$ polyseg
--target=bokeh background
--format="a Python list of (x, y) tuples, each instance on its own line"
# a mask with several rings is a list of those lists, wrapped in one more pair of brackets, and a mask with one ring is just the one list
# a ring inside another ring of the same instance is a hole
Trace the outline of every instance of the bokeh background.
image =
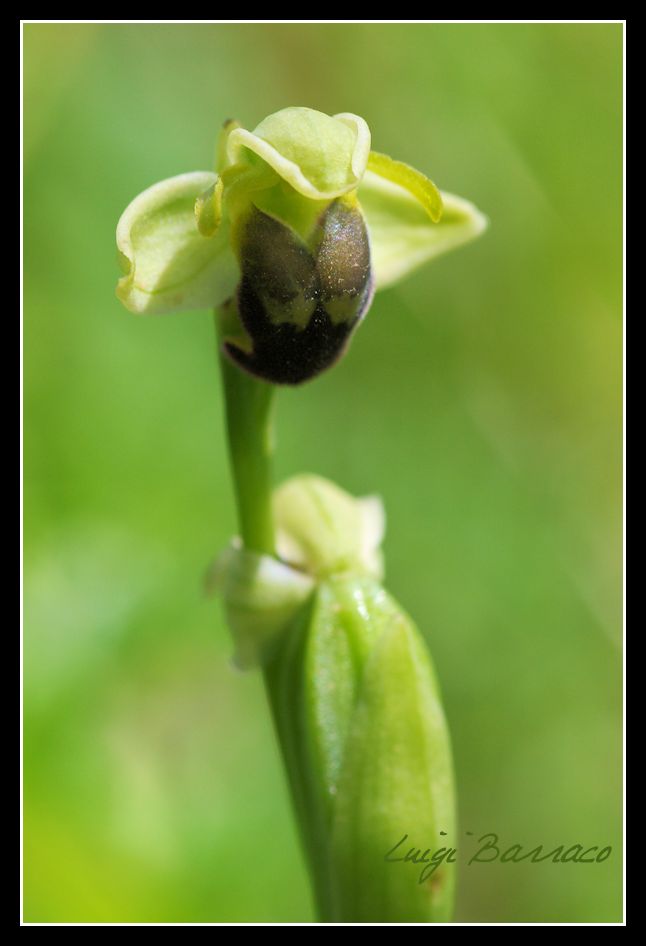
[(319, 471), (357, 494), (380, 492), (388, 511), (387, 585), (417, 620), (432, 647), (454, 742), (462, 831), (497, 832), (503, 845), (613, 845), (605, 864), (461, 864), (457, 921), (617, 921), (621, 919), (621, 451), (622, 27), (610, 24), (532, 25), (169, 25), (32, 24), (24, 26), (24, 437), (25, 489), (24, 908), (26, 921), (312, 921), (310, 896), (259, 674), (234, 674), (229, 665), (231, 647), (218, 602), (203, 596), (204, 568), (236, 529), (211, 319), (208, 311), (148, 319), (129, 315), (116, 300), (115, 223), (128, 202), (145, 187), (170, 175), (211, 166), (217, 127), (230, 116), (249, 126), (288, 104), (359, 113), (371, 124), (374, 147), (425, 170), (442, 188), (472, 199), (492, 220), (487, 236), (379, 295), (343, 363), (314, 383), (279, 395), (277, 478), (304, 470)]

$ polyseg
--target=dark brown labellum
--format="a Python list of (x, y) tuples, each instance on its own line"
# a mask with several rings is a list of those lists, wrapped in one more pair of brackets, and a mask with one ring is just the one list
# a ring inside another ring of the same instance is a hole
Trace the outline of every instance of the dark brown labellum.
[(329, 367), (343, 354), (352, 333), (369, 307), (373, 292), (368, 233), (359, 208), (341, 198), (332, 202), (322, 215), (316, 230), (314, 250), (307, 246), (293, 230), (254, 207), (245, 226), (241, 246), (242, 275), (237, 294), (238, 313), (252, 343), (251, 352), (244, 350), (231, 341), (225, 342), (225, 351), (243, 369), (274, 384), (299, 384), (312, 378)]

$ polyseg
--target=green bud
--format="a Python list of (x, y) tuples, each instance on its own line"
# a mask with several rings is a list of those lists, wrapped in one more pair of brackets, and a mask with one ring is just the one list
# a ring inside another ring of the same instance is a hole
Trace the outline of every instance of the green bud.
[(383, 559), (380, 547), (384, 536), (385, 515), (381, 499), (376, 496), (355, 498), (332, 482), (314, 474), (302, 474), (287, 481), (274, 491), (273, 506), (277, 532), (277, 548), (282, 559), (301, 571), (319, 578), (344, 573), (364, 574), (381, 580), (383, 576)]
[[(263, 665), (305, 851), (312, 875), (320, 914), (327, 921), (364, 922), (437, 922), (451, 918), (455, 866), (444, 860), (434, 871), (388, 856), (406, 834), (411, 839), (400, 852), (402, 858), (412, 846), (433, 852), (455, 844), (454, 794), (450, 742), (435, 674), (426, 645), (410, 617), (381, 585), (378, 550), (383, 530), (383, 513), (377, 499), (357, 500), (320, 477), (302, 476), (289, 481), (276, 492), (274, 505), (279, 551), (287, 571), (270, 600), (289, 601), (281, 619), (271, 627), (271, 645), (255, 649)], [(267, 599), (267, 577), (261, 589), (252, 574), (240, 567), (235, 602), (249, 615), (244, 603)], [(312, 583), (284, 594), (291, 570)], [(228, 612), (239, 650), (241, 631), (228, 601)], [(254, 632), (248, 620), (243, 632), (248, 643)], [(256, 560), (275, 561), (259, 555)], [(226, 568), (235, 567), (230, 557)]]
[(432, 664), (423, 640), (410, 618), (376, 580), (361, 575), (332, 576), (318, 583), (312, 604), (284, 639), (283, 647), (268, 667), (275, 696), (274, 710), (320, 910), (325, 919), (352, 922), (436, 922), (450, 919), (454, 882), (454, 866), (446, 862), (420, 883), (421, 867), (385, 859), (406, 834), (414, 845), (434, 851), (455, 843), (454, 791), (449, 738)]

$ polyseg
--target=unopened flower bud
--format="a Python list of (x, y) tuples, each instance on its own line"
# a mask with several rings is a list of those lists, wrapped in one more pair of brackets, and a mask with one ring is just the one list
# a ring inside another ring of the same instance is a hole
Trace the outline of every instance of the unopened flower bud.
[(299, 476), (277, 489), (274, 502), (278, 549), (283, 562), (230, 549), (221, 561), (221, 587), (238, 655), (254, 656), (264, 667), (303, 842), (312, 874), (320, 913), (328, 919), (350, 922), (432, 922), (450, 919), (454, 882), (454, 866), (447, 857), (432, 871), (387, 856), (407, 834), (412, 840), (403, 853), (416, 843), (433, 852), (454, 844), (455, 819), (453, 777), (449, 737), (436, 677), (426, 644), (410, 617), (382, 586), (379, 547), (383, 532), (383, 511), (376, 497), (358, 500), (319, 476)]

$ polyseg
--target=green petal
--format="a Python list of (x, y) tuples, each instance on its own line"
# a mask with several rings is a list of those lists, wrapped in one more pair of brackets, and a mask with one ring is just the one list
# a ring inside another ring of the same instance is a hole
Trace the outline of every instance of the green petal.
[(442, 191), (443, 214), (436, 224), (430, 219), (429, 208), (411, 189), (368, 170), (365, 174), (358, 190), (359, 201), (367, 222), (370, 236), (372, 266), (377, 289), (383, 289), (435, 257), (470, 241), (483, 232), (489, 221), (471, 202)]
[(426, 210), (433, 222), (437, 223), (442, 216), (443, 206), (441, 195), (435, 184), (423, 174), (404, 162), (397, 161), (386, 155), (375, 152), (370, 152), (367, 166), (370, 171), (398, 185), (415, 197)]
[[(195, 202), (203, 193), (216, 184), (216, 175), (210, 172), (191, 172), (157, 183), (136, 197), (125, 210), (118, 223), (116, 235), (120, 261), (125, 274), (117, 285), (117, 296), (129, 310), (136, 313), (155, 314), (215, 306), (220, 304), (233, 293), (238, 279), (238, 266), (229, 244), (228, 227), (223, 223), (212, 238), (207, 238), (200, 233), (195, 216)], [(215, 221), (212, 216), (210, 223), (212, 229)]]
[(230, 165), (246, 160), (252, 163), (261, 158), (299, 193), (314, 200), (333, 199), (356, 188), (364, 174), (370, 149), (370, 132), (363, 118), (347, 113), (342, 113), (332, 117), (309, 108), (291, 107), (282, 110), (264, 119), (253, 132), (240, 128), (232, 129), (227, 140), (227, 151)]

